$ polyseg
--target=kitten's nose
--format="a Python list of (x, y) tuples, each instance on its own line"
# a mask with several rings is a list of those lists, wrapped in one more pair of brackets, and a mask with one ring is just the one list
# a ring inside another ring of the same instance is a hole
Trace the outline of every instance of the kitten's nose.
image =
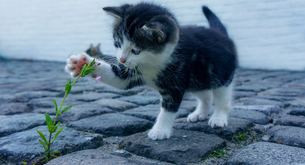
[(120, 58), (120, 62), (125, 63), (126, 61), (126, 59)]

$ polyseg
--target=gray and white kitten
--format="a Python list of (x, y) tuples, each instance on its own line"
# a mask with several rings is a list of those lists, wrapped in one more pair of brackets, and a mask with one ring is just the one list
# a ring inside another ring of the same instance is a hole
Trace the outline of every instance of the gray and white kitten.
[[(175, 18), (166, 8), (150, 3), (140, 3), (135, 5), (126, 4), (118, 7), (105, 7), (104, 10), (115, 18), (113, 32), (114, 44), (118, 51), (116, 62), (109, 62), (101, 60), (96, 62), (101, 63), (91, 75), (92, 77), (101, 76), (101, 81), (116, 88), (127, 89), (131, 88), (135, 86), (146, 85), (151, 87), (158, 91), (162, 97), (161, 110), (158, 116), (155, 124), (148, 134), (149, 138), (156, 140), (168, 139), (171, 135), (175, 118), (183, 97), (186, 92), (190, 92), (198, 98), (199, 103), (195, 111), (188, 116), (187, 121), (194, 122), (205, 120), (207, 117), (213, 101), (214, 101), (216, 108), (208, 123), (212, 127), (223, 127), (228, 125), (227, 118), (230, 103), (232, 87), (232, 82), (235, 70), (237, 66), (237, 58), (234, 43), (229, 39), (226, 29), (214, 13), (205, 6), (201, 7), (209, 22), (210, 28), (190, 26), (186, 27), (180, 27)], [(72, 55), (67, 61), (66, 69), (74, 78), (80, 74), (80, 69), (85, 63), (89, 63), (94, 59), (86, 54)]]

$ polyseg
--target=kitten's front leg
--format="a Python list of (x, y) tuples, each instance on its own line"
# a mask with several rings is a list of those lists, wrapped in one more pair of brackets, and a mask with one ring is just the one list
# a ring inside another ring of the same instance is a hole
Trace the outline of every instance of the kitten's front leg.
[[(135, 73), (129, 70), (124, 70), (127, 68), (122, 64), (111, 64), (104, 61), (95, 60), (95, 63), (100, 65), (95, 67), (96, 70), (92, 72), (88, 75), (94, 78), (100, 76), (102, 82), (114, 87), (118, 88), (123, 89), (131, 88), (135, 86), (143, 85), (143, 81), (141, 80), (141, 76), (134, 76)], [(82, 67), (86, 64), (88, 65), (88, 64), (94, 59), (85, 53), (82, 53), (78, 55), (73, 55), (67, 60), (67, 64), (65, 68), (66, 71), (69, 72), (72, 77), (78, 77), (81, 72)]]
[(182, 96), (162, 96), (162, 104), (161, 111), (158, 116), (155, 124), (148, 134), (148, 137), (153, 140), (158, 140), (169, 139), (171, 135), (172, 131), (173, 124), (176, 117), (176, 113), (181, 103), (183, 94), (180, 95)]
[(171, 135), (172, 131), (173, 124), (176, 116), (176, 114), (175, 112), (171, 112), (167, 110), (162, 107), (161, 110), (161, 111), (158, 116), (155, 124), (151, 130), (149, 131), (148, 136), (150, 139), (154, 140), (158, 140), (169, 139)]

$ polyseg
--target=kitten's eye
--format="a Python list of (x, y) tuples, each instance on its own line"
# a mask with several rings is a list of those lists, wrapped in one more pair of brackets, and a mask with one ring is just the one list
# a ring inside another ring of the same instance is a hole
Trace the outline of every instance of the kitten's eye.
[(115, 47), (120, 48), (121, 48), (121, 43), (120, 42), (116, 42), (115, 45)]
[(140, 54), (141, 51), (139, 50), (132, 49), (131, 52), (136, 55)]

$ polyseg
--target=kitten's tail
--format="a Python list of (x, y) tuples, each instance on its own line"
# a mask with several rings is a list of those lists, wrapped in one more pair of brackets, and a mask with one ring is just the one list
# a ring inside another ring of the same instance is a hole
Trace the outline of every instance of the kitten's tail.
[(228, 34), (225, 27), (224, 26), (219, 19), (207, 6), (203, 6), (202, 9), (203, 12), (206, 17), (207, 18), (211, 29), (213, 29), (227, 36), (228, 36)]

